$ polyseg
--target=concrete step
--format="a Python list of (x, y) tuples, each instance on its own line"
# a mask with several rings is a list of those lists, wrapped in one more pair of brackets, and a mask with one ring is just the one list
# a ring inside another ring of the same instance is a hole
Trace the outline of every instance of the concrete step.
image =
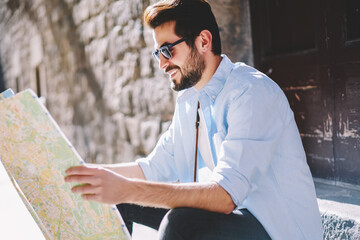
[(315, 179), (315, 183), (319, 207), (322, 219), (324, 230), (324, 239), (347, 239), (355, 240), (360, 239), (360, 190), (356, 190), (357, 186), (352, 189), (345, 185), (333, 183), (330, 184), (323, 180)]

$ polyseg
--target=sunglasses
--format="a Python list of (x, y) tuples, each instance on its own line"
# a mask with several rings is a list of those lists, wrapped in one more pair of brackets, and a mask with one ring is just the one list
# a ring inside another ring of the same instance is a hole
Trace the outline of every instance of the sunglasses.
[(172, 58), (171, 49), (171, 48), (180, 43), (186, 40), (186, 38), (184, 37), (173, 43), (166, 45), (163, 46), (158, 49), (155, 49), (152, 54), (157, 61), (160, 61), (160, 53), (168, 60)]

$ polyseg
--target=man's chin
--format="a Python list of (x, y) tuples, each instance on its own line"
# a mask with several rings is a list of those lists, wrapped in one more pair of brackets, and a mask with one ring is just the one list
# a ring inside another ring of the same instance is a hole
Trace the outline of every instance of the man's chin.
[(181, 89), (180, 90), (180, 85), (176, 83), (176, 80), (175, 79), (171, 79), (171, 89), (175, 91), (180, 91)]
[(179, 80), (174, 79), (170, 79), (171, 83), (171, 88), (175, 91), (179, 91), (184, 90), (190, 88), (197, 83), (195, 81), (195, 84), (190, 84), (190, 80), (189, 82), (185, 77), (185, 79), (183, 78)]

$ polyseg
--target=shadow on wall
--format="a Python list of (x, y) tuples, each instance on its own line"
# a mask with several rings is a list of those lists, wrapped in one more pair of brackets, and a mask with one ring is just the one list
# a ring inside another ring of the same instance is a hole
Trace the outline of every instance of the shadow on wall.
[(2, 66), (1, 59), (0, 60), (0, 92), (5, 91), (5, 87), (4, 74)]

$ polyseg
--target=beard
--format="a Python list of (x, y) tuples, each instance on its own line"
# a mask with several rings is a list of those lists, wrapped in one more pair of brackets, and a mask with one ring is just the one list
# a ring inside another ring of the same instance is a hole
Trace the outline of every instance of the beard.
[(205, 62), (201, 55), (200, 55), (195, 47), (191, 50), (189, 57), (187, 58), (186, 63), (183, 67), (176, 66), (168, 67), (169, 68), (165, 71), (169, 71), (172, 69), (178, 69), (181, 74), (181, 78), (179, 83), (176, 83), (175, 79), (173, 79), (172, 84), (171, 86), (174, 91), (179, 91), (192, 87), (197, 84), (200, 80), (202, 76), (203, 72), (205, 68)]

